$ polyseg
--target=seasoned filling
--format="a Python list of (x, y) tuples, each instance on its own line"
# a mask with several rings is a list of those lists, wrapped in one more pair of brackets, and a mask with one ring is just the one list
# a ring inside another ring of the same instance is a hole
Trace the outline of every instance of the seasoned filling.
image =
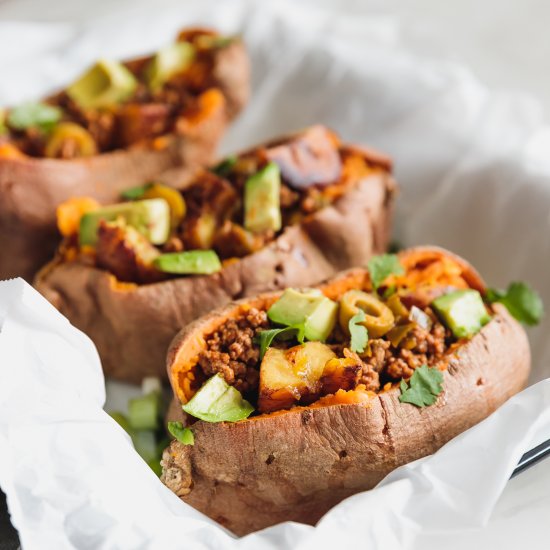
[(210, 274), (220, 271), (222, 262), (244, 257), (260, 250), (274, 240), (289, 226), (297, 223), (313, 213), (333, 203), (372, 173), (388, 171), (388, 161), (341, 144), (333, 132), (322, 126), (314, 126), (290, 137), (225, 160), (210, 170), (204, 170), (179, 191), (158, 183), (151, 183), (127, 191), (122, 195), (128, 201), (102, 208), (90, 198), (73, 198), (58, 207), (58, 227), (72, 245), (71, 258), (77, 257), (108, 271), (122, 281), (146, 284), (176, 276)]
[(269, 325), (266, 312), (253, 308), (238, 320), (229, 320), (217, 331), (210, 335), (207, 341), (207, 349), (200, 353), (198, 363), (207, 377), (220, 373), (228, 384), (233, 385), (244, 394), (257, 390), (259, 379), (258, 365), (259, 361), (259, 347), (254, 343), (254, 339), (261, 330), (267, 329)]
[(10, 145), (16, 151), (29, 156), (69, 159), (90, 156), (122, 148), (175, 131), (180, 120), (194, 116), (201, 107), (201, 99), (207, 91), (217, 85), (212, 76), (219, 51), (235, 42), (236, 38), (224, 38), (210, 30), (182, 31), (175, 43), (165, 47), (152, 56), (123, 63), (112, 61), (99, 61), (70, 86), (40, 103), (24, 104), (0, 113), (0, 140)]
[[(452, 341), (451, 333), (438, 321), (429, 307), (423, 311), (433, 320), (433, 325), (429, 331), (417, 325), (412, 331), (409, 337), (396, 348), (392, 347), (390, 342), (380, 339), (371, 342), (371, 356), (366, 361), (367, 365), (390, 381), (395, 381), (412, 376), (414, 370), (424, 364), (431, 366), (441, 363), (448, 347), (445, 340)], [(376, 390), (380, 388), (370, 388)], [(367, 384), (366, 380), (362, 382)]]
[(223, 387), (238, 390), (231, 398), (231, 407), (224, 402), (231, 415), (254, 409), (263, 414), (297, 406), (363, 402), (373, 395), (398, 385), (403, 401), (420, 406), (433, 403), (441, 391), (442, 371), (446, 370), (452, 353), (491, 320), (491, 308), (485, 304), (476, 279), (472, 279), (463, 264), (438, 252), (424, 252), (374, 257), (369, 263), (367, 272), (327, 284), (323, 291), (316, 289), (288, 289), (274, 301), (259, 300), (254, 305), (244, 306), (239, 315), (228, 320), (205, 337), (205, 345), (195, 365), (188, 365), (178, 376), (181, 381), (188, 375), (204, 384), (193, 389), (200, 398), (196, 401), (193, 394), (179, 394), (183, 401), (190, 401), (183, 409), (194, 417), (203, 418), (197, 404), (204, 405), (205, 397), (214, 385), (223, 393)]
[[(433, 323), (429, 330), (418, 326), (413, 327), (409, 334), (396, 347), (384, 337), (370, 340), (364, 353), (358, 354), (349, 351), (349, 341), (343, 343), (344, 335), (338, 330), (327, 340), (327, 344), (338, 356), (353, 360), (360, 369), (356, 384), (362, 384), (366, 390), (377, 392), (388, 382), (396, 382), (404, 378), (410, 378), (415, 369), (423, 365), (445, 367), (445, 358), (449, 345), (453, 341), (452, 332), (444, 327), (430, 308), (426, 306), (424, 313), (429, 316)], [(260, 354), (257, 338), (260, 332), (270, 327), (266, 312), (253, 308), (238, 320), (230, 319), (206, 339), (206, 349), (200, 353), (198, 363), (207, 378), (219, 372), (228, 384), (232, 385), (247, 396), (258, 389), (259, 384)], [(295, 341), (273, 342), (273, 348), (286, 350), (295, 345)]]

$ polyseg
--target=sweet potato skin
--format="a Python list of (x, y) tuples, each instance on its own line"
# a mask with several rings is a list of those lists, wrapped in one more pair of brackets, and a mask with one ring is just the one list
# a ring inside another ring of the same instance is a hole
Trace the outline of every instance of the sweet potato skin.
[[(183, 500), (241, 536), (288, 519), (313, 525), (332, 507), (348, 496), (372, 488), (393, 469), (434, 452), (452, 438), (484, 419), (526, 384), (530, 368), (530, 350), (525, 332), (501, 304), (494, 304), (494, 318), (473, 338), (454, 352), (444, 375), (444, 390), (434, 405), (422, 409), (399, 402), (400, 390), (396, 387), (374, 396), (368, 403), (296, 408), (235, 423), (212, 424), (200, 421), (194, 423), (195, 446), (186, 446), (175, 441), (164, 451), (162, 481)], [(203, 337), (225, 319), (238, 313), (241, 302), (212, 313), (189, 326), (176, 337), (168, 353), (167, 364), (174, 390), (177, 385), (177, 367), (182, 361), (193, 360), (203, 344)], [(359, 283), (364, 275), (356, 269), (323, 286), (325, 293), (336, 295), (348, 287)], [(251, 305), (269, 305), (277, 295), (273, 294), (257, 298)], [(484, 284), (473, 269), (469, 275), (472, 286), (483, 289)]]
[[(235, 299), (285, 287), (314, 285), (332, 276), (341, 269), (366, 263), (372, 254), (384, 252), (389, 238), (395, 184), (388, 172), (380, 171), (366, 177), (353, 189), (330, 206), (312, 215), (300, 225), (289, 226), (279, 238), (261, 250), (237, 261), (228, 262), (220, 272), (209, 276), (181, 278), (146, 285), (122, 284), (107, 272), (76, 262), (50, 264), (39, 273), (35, 281), (36, 288), (76, 326), (90, 336), (98, 348), (106, 375), (118, 379), (139, 383), (145, 375), (166, 377), (165, 358), (169, 344), (180, 329), (198, 317)], [(335, 231), (339, 234), (327, 243), (328, 236)]]
[(216, 88), (221, 100), (211, 107), (204, 118), (192, 122), (178, 125), (176, 133), (167, 135), (149, 142), (83, 159), (65, 160), (25, 157), (0, 159), (0, 279), (21, 276), (30, 281), (38, 269), (52, 257), (60, 237), (56, 229), (55, 211), (58, 204), (74, 196), (90, 196), (105, 204), (118, 202), (122, 190), (156, 179), (175, 185), (184, 184), (200, 166), (208, 164), (212, 159), (229, 120), (239, 112), (247, 101), (249, 93), (249, 61), (243, 45), (239, 40), (220, 50), (214, 62), (211, 83)]

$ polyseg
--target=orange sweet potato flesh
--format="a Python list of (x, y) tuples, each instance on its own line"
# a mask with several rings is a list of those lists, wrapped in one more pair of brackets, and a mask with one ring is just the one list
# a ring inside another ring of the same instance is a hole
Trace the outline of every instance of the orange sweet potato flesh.
[[(0, 152), (0, 248), (0, 279), (19, 276), (32, 280), (32, 276), (53, 254), (60, 237), (56, 229), (56, 206), (74, 196), (90, 196), (104, 205), (119, 201), (121, 191), (153, 179), (176, 185), (184, 184), (200, 166), (208, 164), (213, 158), (217, 145), (230, 121), (245, 105), (249, 96), (249, 62), (243, 43), (237, 40), (216, 52), (207, 84), (213, 86), (199, 99), (197, 111), (190, 113), (189, 120), (179, 119), (175, 133), (143, 141), (132, 146), (84, 159), (67, 160), (38, 158), (12, 154), (4, 146), (4, 153)], [(135, 128), (126, 128), (127, 133), (135, 132)], [(135, 63), (144, 63), (147, 59), (140, 59)]]
[(36, 288), (76, 326), (89, 335), (97, 346), (106, 376), (139, 384), (145, 375), (166, 377), (165, 360), (167, 347), (178, 331), (196, 318), (239, 298), (292, 286), (312, 286), (354, 265), (365, 265), (372, 255), (384, 252), (388, 244), (396, 185), (389, 171), (387, 157), (369, 151), (360, 153), (370, 168), (356, 175), (352, 185), (330, 205), (303, 219), (301, 223), (286, 227), (278, 237), (264, 247), (240, 259), (226, 262), (221, 272), (208, 276), (181, 277), (146, 285), (122, 284), (110, 273), (81, 262), (63, 262), (56, 260), (44, 268), (35, 279)]
[[(500, 304), (495, 304), (491, 321), (472, 339), (453, 350), (444, 378), (444, 391), (433, 406), (421, 408), (399, 402), (400, 389), (396, 386), (376, 394), (356, 390), (349, 392), (340, 391), (311, 405), (254, 417), (235, 423), (210, 423), (199, 421), (194, 424), (195, 446), (186, 446), (174, 440), (164, 453), (162, 481), (182, 499), (237, 534), (242, 535), (288, 520), (314, 524), (333, 506), (350, 495), (372, 488), (390, 472), (399, 466), (432, 453), (452, 438), (485, 418), (525, 385), (530, 368), (530, 350), (524, 330)], [(230, 305), (191, 324), (175, 338), (167, 357), (167, 366), (175, 393), (181, 401), (187, 398), (180, 384), (182, 372), (191, 367), (205, 344), (205, 337), (230, 317), (239, 315), (244, 306), (267, 307), (278, 295), (272, 294)], [(443, 250), (421, 248), (401, 253), (403, 264), (412, 266), (418, 258), (434, 255), (452, 258), (464, 267), (463, 277), (471, 287), (484, 290), (483, 280), (467, 263)], [(336, 298), (348, 289), (364, 285), (368, 275), (362, 270), (354, 270), (343, 274), (321, 287), (326, 295)]]

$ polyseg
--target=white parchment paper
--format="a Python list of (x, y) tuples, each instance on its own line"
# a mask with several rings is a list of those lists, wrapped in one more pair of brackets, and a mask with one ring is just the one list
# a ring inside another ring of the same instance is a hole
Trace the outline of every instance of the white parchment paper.
[[(348, 140), (369, 143), (391, 153), (402, 192), (396, 217), (396, 237), (404, 244), (433, 243), (449, 247), (472, 261), (491, 285), (504, 285), (514, 278), (531, 282), (550, 305), (550, 136), (536, 102), (522, 95), (490, 92), (462, 67), (413, 57), (402, 42), (399, 21), (369, 17), (360, 10), (334, 12), (307, 2), (157, 0), (154, 5), (135, 2), (122, 13), (105, 14), (83, 25), (23, 23), (0, 23), (0, 69), (5, 77), (0, 83), (0, 104), (12, 104), (62, 86), (98, 56), (126, 57), (148, 51), (170, 40), (181, 25), (205, 22), (244, 36), (252, 56), (254, 94), (250, 106), (225, 138), (223, 152), (234, 150), (317, 121), (333, 126)], [(543, 535), (550, 507), (550, 469), (546, 463), (506, 484), (519, 455), (550, 435), (550, 382), (540, 382), (506, 404), (488, 420), (449, 443), (435, 455), (395, 471), (375, 490), (349, 498), (330, 512), (316, 528), (289, 523), (238, 540), (169, 493), (136, 454), (124, 432), (103, 412), (104, 382), (93, 344), (20, 280), (0, 283), (0, 482), (25, 549), (204, 548), (324, 548), (333, 545), (372, 548), (502, 548), (548, 548)], [(550, 376), (550, 344), (547, 321), (530, 333), (533, 352), (533, 383)]]

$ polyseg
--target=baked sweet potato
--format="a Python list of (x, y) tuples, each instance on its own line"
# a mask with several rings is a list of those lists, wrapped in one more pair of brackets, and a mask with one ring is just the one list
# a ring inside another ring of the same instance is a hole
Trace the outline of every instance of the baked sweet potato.
[[(388, 243), (395, 184), (391, 176), (389, 158), (373, 151), (354, 148), (340, 142), (332, 132), (320, 125), (280, 140), (277, 147), (300, 142), (307, 152), (308, 144), (325, 143), (336, 156), (339, 168), (336, 180), (323, 180), (323, 171), (318, 172), (316, 183), (300, 190), (283, 175), (280, 191), (281, 229), (253, 232), (243, 227), (243, 209), (240, 203), (247, 176), (265, 164), (271, 144), (265, 144), (216, 167), (217, 173), (203, 172), (181, 192), (188, 210), (175, 234), (165, 245), (176, 251), (214, 247), (223, 262), (223, 267), (219, 272), (204, 276), (164, 276), (165, 280), (146, 284), (125, 277), (127, 273), (136, 271), (135, 263), (117, 271), (118, 279), (113, 273), (99, 267), (93, 257), (72, 248), (70, 242), (64, 246), (67, 250), (37, 275), (36, 286), (73, 324), (88, 334), (96, 344), (107, 376), (138, 383), (147, 375), (166, 376), (164, 365), (166, 350), (171, 340), (182, 327), (198, 317), (237, 298), (291, 286), (313, 285), (353, 265), (364, 265), (372, 255), (384, 251)], [(300, 169), (307, 176), (309, 168), (303, 165)], [(109, 249), (125, 247), (109, 243)], [(312, 162), (313, 169), (318, 171), (318, 163)], [(108, 265), (103, 256), (102, 267)], [(334, 179), (334, 171), (327, 176)]]
[[(398, 256), (405, 273), (391, 275), (375, 290), (368, 271), (360, 269), (345, 272), (320, 287), (325, 297), (339, 301), (340, 312), (347, 292), (361, 290), (393, 309), (395, 326), (406, 327), (413, 307), (422, 308), (430, 323), (415, 310), (412, 318), (419, 320), (409, 335), (417, 339), (415, 343), (394, 339), (395, 334), (370, 339), (364, 353), (358, 352), (363, 365), (363, 375), (376, 373), (376, 380), (367, 376), (355, 381), (354, 354), (340, 327), (335, 329), (324, 345), (341, 358), (328, 360), (325, 369), (329, 384), (308, 387), (316, 394), (305, 399), (298, 385), (289, 384), (286, 396), (295, 395), (290, 409), (288, 401), (269, 402), (262, 415), (263, 369), (270, 350), (293, 354), (294, 344), (284, 341), (271, 344), (260, 364), (259, 381), (253, 389), (241, 386), (243, 394), (261, 414), (236, 422), (208, 422), (185, 415), (194, 435), (194, 446), (173, 441), (164, 453), (162, 481), (183, 500), (240, 535), (288, 520), (314, 524), (330, 508), (350, 495), (374, 487), (386, 474), (401, 465), (432, 453), (452, 438), (482, 420), (525, 385), (530, 367), (530, 352), (525, 332), (504, 306), (481, 301), (487, 289), (476, 271), (465, 261), (439, 248), (420, 248), (403, 251)], [(188, 408), (204, 380), (219, 366), (221, 352), (237, 338), (240, 346), (249, 327), (267, 328), (265, 324), (250, 324), (250, 320), (271, 309), (282, 297), (278, 292), (232, 303), (186, 326), (174, 340), (167, 355), (167, 368), (176, 399)], [(467, 337), (456, 337), (450, 329), (461, 333), (435, 296), (472, 296), (482, 323)], [(228, 364), (236, 378), (218, 368), (228, 384), (238, 387), (237, 378), (241, 377), (235, 363)], [(173, 420), (182, 420), (181, 412), (172, 407)], [(237, 323), (240, 339), (231, 330)], [(404, 360), (399, 370), (395, 369), (398, 358)], [(367, 318), (375, 313), (365, 306)], [(386, 351), (377, 358), (377, 348)]]
[[(208, 164), (228, 123), (244, 106), (249, 96), (249, 61), (242, 42), (237, 39), (229, 40), (206, 30), (183, 31), (180, 40), (192, 39), (198, 53), (186, 71), (154, 93), (147, 92), (142, 76), (153, 57), (136, 59), (123, 64), (138, 81), (134, 94), (121, 105), (98, 110), (80, 108), (63, 92), (45, 100), (44, 104), (62, 112), (59, 124), (69, 137), (63, 142), (51, 129), (40, 131), (33, 127), (22, 129), (20, 120), (16, 119), (10, 134), (0, 136), (0, 279), (21, 275), (30, 280), (39, 267), (51, 257), (60, 238), (55, 226), (55, 211), (58, 204), (74, 196), (90, 196), (105, 204), (116, 201), (122, 191), (155, 178), (166, 183), (180, 185), (193, 175), (198, 167)], [(78, 141), (83, 133), (87, 146)], [(79, 145), (87, 150), (78, 151)]]

